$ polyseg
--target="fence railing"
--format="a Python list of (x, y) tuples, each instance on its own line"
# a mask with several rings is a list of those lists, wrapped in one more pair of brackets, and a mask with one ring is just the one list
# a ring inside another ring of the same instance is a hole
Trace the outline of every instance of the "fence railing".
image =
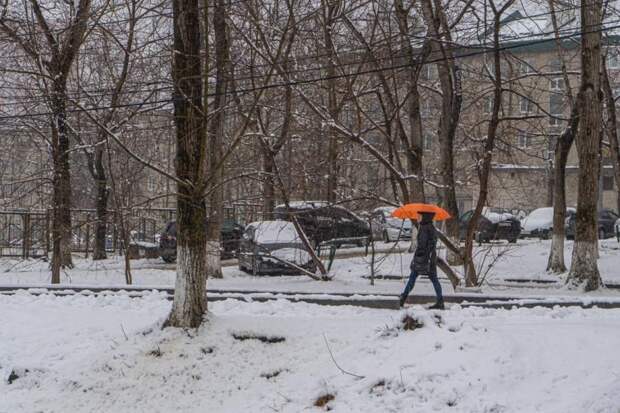
[[(7, 210), (0, 212), (0, 257), (31, 258), (40, 258), (50, 255), (52, 246), (51, 237), (52, 211), (30, 210)], [(159, 235), (163, 230), (167, 223), (176, 219), (176, 209), (170, 208), (133, 208), (129, 210), (122, 211), (124, 224), (130, 239), (134, 241), (158, 243)], [(75, 253), (83, 253), (86, 257), (93, 252), (97, 223), (97, 215), (95, 209), (72, 209), (72, 231), (71, 250)], [(107, 214), (106, 237), (106, 251), (111, 252), (120, 250), (122, 246), (122, 236), (119, 224), (119, 216), (115, 210), (109, 210)], [(246, 204), (224, 207), (225, 217), (235, 219), (238, 223), (243, 224), (262, 218), (260, 214), (260, 205)]]

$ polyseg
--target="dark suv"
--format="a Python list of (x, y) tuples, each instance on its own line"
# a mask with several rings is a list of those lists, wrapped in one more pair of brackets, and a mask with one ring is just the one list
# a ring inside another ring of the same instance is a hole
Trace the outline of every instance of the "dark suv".
[[(368, 223), (350, 211), (345, 208), (322, 201), (301, 201), (290, 203), (290, 212), (296, 216), (302, 228), (315, 247), (326, 241), (334, 241), (337, 246), (351, 243), (361, 246), (365, 244), (370, 236), (370, 229)], [(285, 205), (279, 205), (274, 210), (274, 215), (275, 219), (289, 220), (290, 218)]]
[[(507, 240), (511, 243), (515, 243), (519, 236), (521, 231), (520, 221), (513, 215), (505, 210), (497, 208), (485, 208), (482, 213), (479, 219), (475, 234), (475, 238), (479, 243), (488, 242), (492, 240)], [(470, 210), (459, 217), (459, 229), (461, 241), (465, 239), (468, 225), (474, 211)]]
[[(243, 233), (243, 227), (238, 224), (232, 219), (224, 219), (221, 231), (222, 247), (221, 257), (225, 259), (234, 257), (239, 247), (239, 241)], [(177, 251), (177, 227), (175, 221), (171, 221), (166, 226), (160, 237), (160, 255), (163, 260), (168, 263), (172, 263), (176, 261)]]
[[(619, 217), (613, 210), (607, 209), (598, 210), (597, 216), (598, 226), (598, 238), (603, 239), (610, 238), (615, 236), (615, 222)], [(567, 239), (575, 239), (575, 229), (576, 213), (571, 213), (566, 219), (565, 235)]]

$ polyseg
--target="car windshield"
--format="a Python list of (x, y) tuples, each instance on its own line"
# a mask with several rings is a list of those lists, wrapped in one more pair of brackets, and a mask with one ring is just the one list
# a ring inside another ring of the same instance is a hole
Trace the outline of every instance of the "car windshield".
[(254, 237), (254, 241), (261, 244), (282, 243), (300, 243), (301, 241), (294, 226), (291, 222), (283, 221), (264, 221), (248, 225), (255, 228)]

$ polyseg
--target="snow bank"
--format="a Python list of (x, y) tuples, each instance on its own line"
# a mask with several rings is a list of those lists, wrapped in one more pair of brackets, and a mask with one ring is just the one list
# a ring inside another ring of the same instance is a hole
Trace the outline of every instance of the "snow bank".
[[(326, 404), (334, 412), (434, 411), (483, 412), (616, 412), (620, 402), (620, 354), (617, 350), (620, 310), (584, 310), (575, 308), (499, 310), (454, 307), (438, 314), (416, 307), (403, 311), (376, 310), (347, 307), (327, 307), (283, 301), (260, 303), (229, 301), (211, 303), (208, 322), (197, 332), (174, 329), (158, 329), (171, 304), (155, 294), (141, 300), (121, 296), (59, 298), (24, 294), (0, 298), (0, 395), (0, 412), (34, 411), (195, 412), (285, 412), (320, 411), (312, 405), (320, 395), (331, 394), (335, 398)], [(403, 330), (401, 320), (406, 313), (423, 324), (414, 330)], [(329, 351), (341, 368), (360, 377), (343, 374), (336, 366)], [(258, 338), (279, 338), (271, 344)], [(8, 383), (10, 371), (19, 376)]]

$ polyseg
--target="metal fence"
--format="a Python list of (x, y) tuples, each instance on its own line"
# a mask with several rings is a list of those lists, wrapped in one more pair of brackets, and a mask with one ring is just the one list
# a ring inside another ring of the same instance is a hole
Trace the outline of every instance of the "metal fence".
[[(52, 249), (51, 236), (51, 211), (19, 210), (0, 211), (0, 257), (37, 258), (48, 256)], [(163, 230), (167, 223), (176, 219), (176, 209), (168, 208), (134, 208), (123, 212), (124, 226), (129, 233), (131, 241), (158, 243), (159, 235)], [(72, 239), (71, 248), (73, 253), (82, 253), (88, 256), (92, 251), (94, 246), (97, 222), (97, 215), (95, 210), (89, 209), (73, 209), (72, 214)], [(232, 219), (242, 225), (261, 218), (260, 205), (248, 204), (231, 205), (224, 208), (225, 218)], [(122, 246), (119, 219), (116, 210), (109, 210), (107, 216), (106, 250), (111, 252), (120, 250)]]
[(45, 256), (50, 247), (49, 242), (48, 223), (49, 221), (47, 212), (18, 211), (12, 212), (0, 211), (0, 256), (28, 258), (32, 257), (35, 258)]

